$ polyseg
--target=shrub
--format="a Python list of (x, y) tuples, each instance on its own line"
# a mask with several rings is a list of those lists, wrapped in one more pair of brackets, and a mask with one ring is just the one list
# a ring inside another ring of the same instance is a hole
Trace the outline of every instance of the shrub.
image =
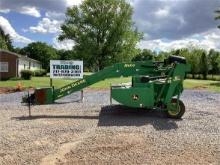
[(47, 71), (46, 73), (46, 70), (42, 69), (37, 70), (33, 71), (34, 74), (33, 75), (37, 77), (41, 77), (46, 75)]
[(32, 76), (33, 72), (30, 70), (21, 70), (20, 74), (21, 72), (21, 78), (23, 78), (25, 80), (30, 80)]

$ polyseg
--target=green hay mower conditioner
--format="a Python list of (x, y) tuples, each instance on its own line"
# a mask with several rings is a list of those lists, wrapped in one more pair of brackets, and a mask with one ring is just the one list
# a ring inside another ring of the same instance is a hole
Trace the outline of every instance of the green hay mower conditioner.
[(40, 88), (35, 90), (34, 93), (29, 96), (25, 96), (23, 99), (24, 102), (35, 104), (52, 104), (57, 100), (74, 92), (79, 91), (99, 81), (101, 81), (107, 78), (120, 77), (125, 77), (132, 76), (132, 81), (130, 85), (117, 85), (111, 87), (111, 97), (118, 102), (126, 106), (136, 108), (156, 109), (163, 110), (167, 112), (168, 117), (173, 118), (181, 118), (185, 111), (185, 107), (183, 103), (179, 98), (183, 90), (183, 81), (185, 77), (186, 73), (190, 71), (190, 65), (186, 63), (185, 58), (177, 56), (170, 56), (162, 62), (154, 62), (150, 60), (141, 62), (122, 63), (114, 64), (113, 66), (107, 67), (100, 71), (84, 78), (76, 81), (59, 89), (55, 89), (51, 87), (47, 88)]

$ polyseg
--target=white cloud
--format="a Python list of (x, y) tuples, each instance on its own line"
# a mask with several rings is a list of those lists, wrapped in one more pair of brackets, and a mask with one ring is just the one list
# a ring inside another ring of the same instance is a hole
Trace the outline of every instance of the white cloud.
[(157, 17), (167, 17), (169, 14), (169, 8), (167, 7), (165, 8), (161, 8), (156, 11), (155, 14)]
[(40, 11), (36, 9), (38, 8), (34, 7), (23, 6), (23, 8), (22, 6), (20, 12), (19, 10), (20, 13), (32, 16), (37, 17), (41, 17)]
[[(147, 33), (152, 40), (164, 38), (171, 40), (178, 40), (183, 38), (188, 37), (196, 33), (202, 33), (217, 27), (218, 23), (214, 18), (214, 12), (220, 5), (220, 0), (133, 0), (134, 14), (133, 19), (136, 23), (136, 25), (141, 32)], [(152, 26), (144, 26), (149, 23)]]
[[(37, 26), (32, 26), (28, 28), (30, 29), (23, 29), (24, 32), (31, 31), (29, 32), (38, 33), (46, 34), (49, 33), (57, 33), (61, 32), (60, 25), (64, 22), (65, 18), (65, 14), (64, 12), (60, 12), (49, 10), (45, 13), (45, 18), (44, 18), (38, 22)], [(74, 5), (78, 5), (82, 3), (83, 0), (62, 0), (66, 7), (70, 7)]]
[(66, 3), (68, 7), (75, 5), (80, 5), (81, 4), (83, 0), (65, 0)]
[(45, 34), (50, 33), (56, 33), (60, 32), (60, 26), (62, 22), (63, 21), (51, 20), (48, 18), (43, 18), (38, 24), (37, 26), (31, 26), (29, 29), (30, 32), (37, 33), (41, 33)]
[[(218, 21), (215, 21), (213, 12), (220, 4), (219, 0), (214, 0), (210, 1), (204, 0), (142, 0), (125, 0), (128, 2), (134, 7), (134, 12), (133, 19), (136, 25), (141, 32), (144, 32), (144, 40), (139, 45), (141, 48), (145, 48), (167, 50), (189, 46), (196, 45), (206, 49), (215, 48), (220, 49), (220, 31), (212, 29), (218, 26)], [(75, 5), (80, 5), (84, 0), (56, 0), (56, 2), (53, 0), (32, 0), (34, 1), (26, 0), (0, 0), (0, 12), (5, 13), (12, 11), (18, 12), (26, 15), (30, 15), (36, 17), (41, 17), (40, 11), (45, 11), (46, 13), (38, 23), (24, 30), (29, 32), (46, 34), (51, 33), (57, 35), (60, 33), (60, 26), (65, 19), (65, 14), (66, 8)], [(67, 49), (72, 48), (74, 42), (70, 41), (58, 42), (55, 38), (53, 41), (55, 47), (59, 49)], [(14, 32), (12, 35), (17, 34), (13, 28)], [(198, 10), (194, 10), (196, 5)], [(2, 20), (0, 24), (4, 23)], [(9, 31), (6, 27), (5, 29)]]
[(73, 47), (74, 46), (74, 42), (71, 40), (58, 41), (57, 37), (56, 37), (54, 38), (53, 39), (53, 47), (60, 50), (62, 49), (67, 50), (71, 50)]
[(143, 49), (159, 50), (164, 51), (170, 51), (168, 50), (190, 47), (198, 47), (206, 50), (215, 49), (220, 50), (220, 31), (217, 29), (213, 29), (203, 33), (194, 35), (184, 39), (169, 41), (165, 41), (161, 39), (141, 41), (138, 46)]
[(14, 42), (27, 44), (31, 42), (34, 42), (30, 39), (25, 37), (18, 34), (11, 25), (8, 20), (1, 16), (0, 17), (0, 25), (4, 31), (5, 33), (10, 35)]
[(9, 13), (11, 11), (8, 9), (0, 9), (0, 13)]
[(57, 12), (49, 11), (45, 13), (45, 17), (49, 18), (50, 19), (60, 20), (64, 20), (65, 18), (65, 14), (63, 13)]
[(35, 7), (31, 6), (27, 6), (23, 5), (25, 6), (22, 6), (18, 7), (20, 6), (15, 6), (15, 8), (1, 8), (0, 6), (0, 12), (5, 13), (9, 13), (11, 11), (15, 11), (19, 13), (35, 17), (41, 17), (40, 11)]

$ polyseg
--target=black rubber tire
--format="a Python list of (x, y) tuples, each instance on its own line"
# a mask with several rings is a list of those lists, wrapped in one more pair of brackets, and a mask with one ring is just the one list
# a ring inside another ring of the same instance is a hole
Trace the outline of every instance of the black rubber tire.
[[(178, 113), (177, 114), (173, 114), (168, 111), (170, 110), (167, 110), (167, 117), (174, 119), (181, 119), (185, 112), (185, 107), (184, 103), (180, 100), (179, 101), (179, 107), (180, 109)], [(174, 97), (171, 101), (171, 103), (177, 103), (177, 99), (175, 98)]]

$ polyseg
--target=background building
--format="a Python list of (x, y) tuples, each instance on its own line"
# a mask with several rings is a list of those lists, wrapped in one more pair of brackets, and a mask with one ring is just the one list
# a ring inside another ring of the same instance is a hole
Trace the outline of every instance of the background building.
[(7, 79), (8, 79), (12, 77), (19, 77), (20, 75), (20, 71), (23, 70), (34, 70), (41, 69), (42, 67), (41, 63), (38, 61), (19, 54), (4, 50), (1, 50), (0, 48), (0, 80)]

